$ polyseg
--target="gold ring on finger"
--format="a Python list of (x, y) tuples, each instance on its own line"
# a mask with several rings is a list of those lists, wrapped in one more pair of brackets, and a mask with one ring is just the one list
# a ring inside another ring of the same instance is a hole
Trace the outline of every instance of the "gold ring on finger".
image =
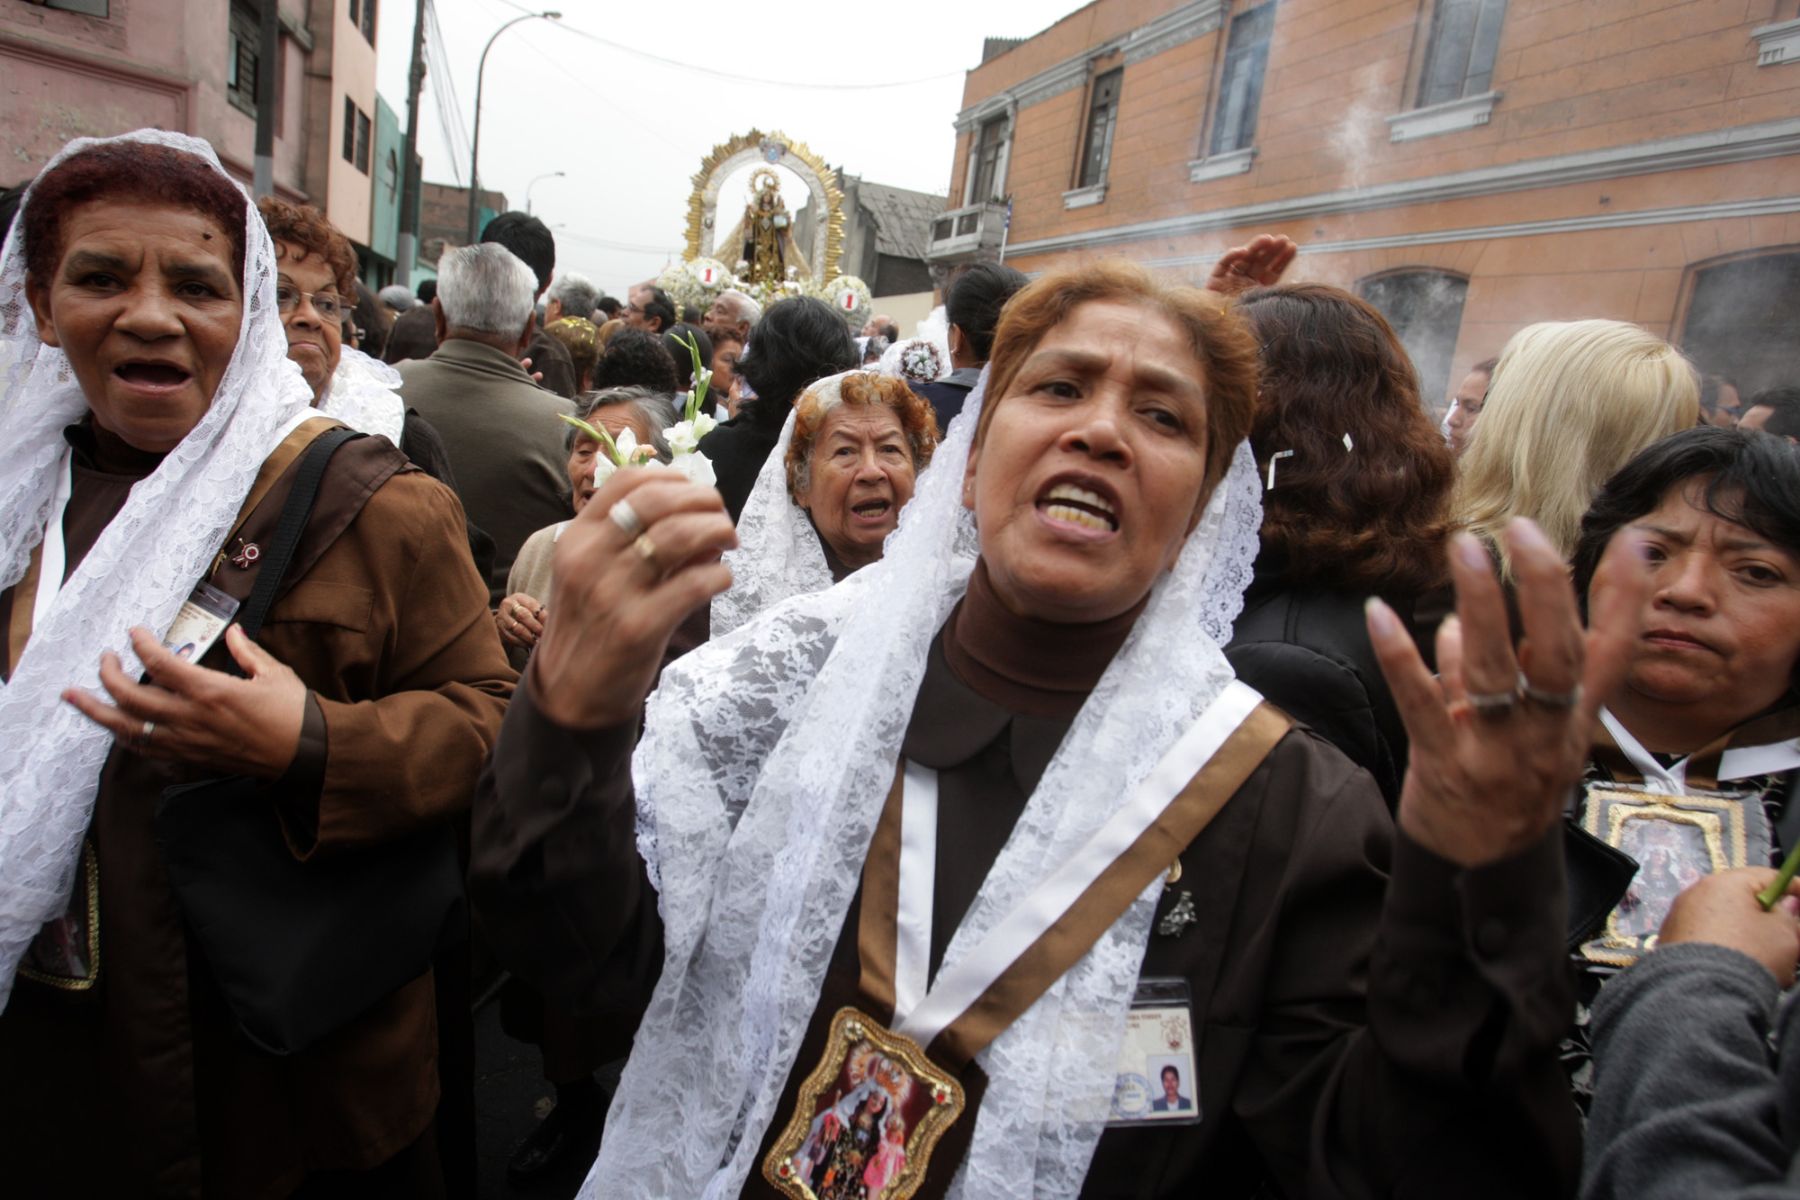
[(655, 558), (656, 550), (655, 544), (647, 534), (641, 534), (633, 541), (633, 547), (642, 558), (654, 568), (658, 565)]

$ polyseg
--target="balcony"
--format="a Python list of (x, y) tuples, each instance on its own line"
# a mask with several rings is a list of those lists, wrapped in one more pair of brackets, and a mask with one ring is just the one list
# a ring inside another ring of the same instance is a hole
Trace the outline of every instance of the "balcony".
[(927, 257), (932, 263), (948, 265), (996, 257), (1004, 235), (1007, 211), (1007, 205), (996, 200), (948, 211), (933, 220)]

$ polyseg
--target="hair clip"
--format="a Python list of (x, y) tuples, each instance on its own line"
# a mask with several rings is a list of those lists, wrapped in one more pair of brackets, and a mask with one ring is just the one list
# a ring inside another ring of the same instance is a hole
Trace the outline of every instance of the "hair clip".
[(1296, 451), (1290, 449), (1273, 453), (1269, 462), (1267, 473), (1267, 481), (1265, 490), (1272, 490), (1276, 485), (1276, 472), (1278, 460), (1293, 457)]

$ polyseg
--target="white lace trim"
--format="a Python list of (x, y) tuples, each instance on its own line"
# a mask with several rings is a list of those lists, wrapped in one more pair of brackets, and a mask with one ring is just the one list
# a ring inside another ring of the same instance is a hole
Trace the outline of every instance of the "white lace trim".
[(710, 621), (713, 640), (736, 629), (785, 599), (828, 589), (833, 581), (819, 539), (805, 511), (792, 502), (786, 482), (785, 461), (795, 428), (797, 409), (790, 408), (777, 442), (760, 469), (737, 525), (739, 548), (726, 552), (722, 559), (732, 573), (732, 587), (712, 600)]
[[(17, 964), (41, 925), (64, 912), (81, 843), (90, 821), (99, 772), (113, 743), (109, 734), (59, 698), (64, 687), (97, 688), (101, 652), (117, 652), (130, 676), (142, 669), (126, 640), (131, 625), (163, 630), (215, 554), (280, 431), (308, 408), (312, 393), (291, 361), (274, 297), (275, 258), (266, 228), (246, 196), (245, 303), (236, 350), (208, 410), (191, 432), (132, 493), (43, 615), (0, 698), (0, 1009), (9, 997)], [(88, 406), (64, 352), (41, 344), (26, 295), (23, 230), (32, 197), (28, 190), (0, 262), (0, 413), (0, 588), (18, 583), (45, 529), (66, 427), (82, 417)], [(143, 130), (119, 138), (72, 140), (46, 167), (47, 173), (74, 152), (109, 141), (160, 144), (194, 155), (225, 176), (209, 144), (180, 134)]]
[(400, 446), (406, 409), (399, 393), (403, 380), (395, 368), (350, 347), (344, 347), (325, 400), (319, 406), (320, 411), (361, 432), (384, 437), (396, 447)]
[[(879, 561), (824, 592), (791, 597), (670, 666), (649, 703), (646, 733), (634, 757), (641, 851), (658, 892), (666, 946), (665, 966), (608, 1118), (608, 1133), (582, 1195), (736, 1197), (749, 1174), (814, 1008), (909, 721), (931, 641), (965, 588), (979, 548), (973, 521), (960, 502), (962, 475), (985, 390), (985, 378), (956, 418)], [(1242, 445), (1199, 526), (1073, 724), (948, 948), (946, 965), (967, 952), (1038, 878), (1082, 843), (1234, 676), (1220, 649), (1239, 610), (1257, 547), (1261, 502), (1248, 445)], [(1151, 886), (1075, 967), (980, 1056), (991, 1083), (951, 1194), (987, 1198), (1077, 1194), (1104, 1124), (1123, 1025), (1161, 882)]]

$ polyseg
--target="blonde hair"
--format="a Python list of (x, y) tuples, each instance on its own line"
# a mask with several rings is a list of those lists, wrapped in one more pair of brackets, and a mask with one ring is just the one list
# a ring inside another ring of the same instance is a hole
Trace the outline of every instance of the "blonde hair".
[(1499, 535), (1509, 519), (1522, 516), (1534, 520), (1566, 559), (1574, 552), (1582, 517), (1603, 484), (1642, 448), (1698, 422), (1698, 378), (1691, 364), (1671, 345), (1634, 324), (1595, 319), (1530, 325), (1513, 336), (1498, 359), (1472, 445), (1462, 459), (1452, 508), (1461, 525), (1500, 549), (1503, 575), (1512, 575)]

